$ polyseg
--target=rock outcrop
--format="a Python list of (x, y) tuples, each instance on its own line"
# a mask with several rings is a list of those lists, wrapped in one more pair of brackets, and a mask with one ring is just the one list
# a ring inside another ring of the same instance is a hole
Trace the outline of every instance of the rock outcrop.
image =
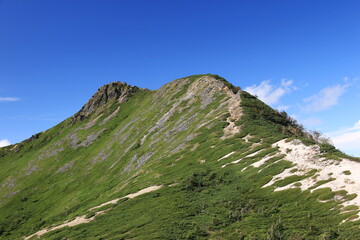
[(121, 103), (127, 101), (130, 96), (136, 92), (140, 90), (145, 90), (139, 88), (135, 86), (131, 86), (124, 82), (113, 82), (100, 87), (98, 90), (91, 98), (81, 109), (81, 110), (72, 117), (73, 121), (80, 121), (84, 119), (92, 113), (95, 112), (104, 105), (110, 101), (115, 100)]

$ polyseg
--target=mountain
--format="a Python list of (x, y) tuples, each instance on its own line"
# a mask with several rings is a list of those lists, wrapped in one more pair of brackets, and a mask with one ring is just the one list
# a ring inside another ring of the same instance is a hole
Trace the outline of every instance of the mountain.
[(251, 95), (216, 75), (207, 74), (187, 77), (175, 80), (154, 91), (131, 86), (125, 83), (113, 82), (100, 88), (80, 111), (51, 129), (39, 133), (20, 143), (0, 149), (0, 239), (225, 239), (360, 239), (359, 219), (360, 193), (360, 159), (347, 156), (336, 149), (317, 134), (307, 132), (304, 128), (284, 112), (278, 112)]

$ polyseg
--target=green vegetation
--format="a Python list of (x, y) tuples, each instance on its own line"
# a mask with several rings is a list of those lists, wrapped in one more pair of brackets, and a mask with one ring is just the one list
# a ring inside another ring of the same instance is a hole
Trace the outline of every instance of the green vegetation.
[(357, 210), (360, 208), (358, 206), (350, 205), (345, 207), (344, 206), (343, 211), (348, 211)]
[(311, 139), (302, 125), (298, 124), (295, 120), (288, 116), (286, 112), (279, 112), (273, 109), (256, 98), (243, 90), (241, 93), (241, 105), (243, 109), (244, 116), (234, 123), (242, 128), (241, 136), (243, 137), (249, 134), (257, 137), (256, 140), (261, 139), (263, 143), (267, 143), (271, 144), (282, 139), (287, 138), (297, 137), (305, 143), (310, 141), (310, 144), (315, 144), (315, 141)]
[(316, 182), (316, 185), (315, 183), (312, 187), (308, 188), (311, 189), (309, 190), (317, 188), (322, 185), (331, 181), (335, 180), (334, 178), (330, 178), (326, 180), (321, 180)]
[[(316, 169), (305, 176), (296, 175), (298, 171), (292, 170), (293, 176), (277, 181), (273, 187), (261, 188), (276, 175), (293, 166), (291, 162), (285, 161), (284, 156), (275, 155), (277, 149), (270, 146), (282, 138), (299, 137), (313, 144), (300, 126), (283, 113), (277, 112), (246, 92), (241, 92), (241, 104), (244, 114), (236, 123), (241, 129), (240, 133), (224, 140), (220, 140), (227, 125), (228, 109), (221, 104), (229, 98), (223, 91), (209, 96), (207, 83), (198, 84), (204, 76), (213, 77), (236, 94), (239, 90), (220, 77), (209, 74), (192, 76), (176, 80), (155, 91), (141, 91), (131, 92), (131, 97), (120, 103), (115, 98), (101, 104), (90, 114), (75, 121), (71, 117), (56, 126), (17, 145), (0, 148), (0, 239), (19, 239), (53, 225), (57, 225), (83, 215), (92, 219), (96, 212), (87, 210), (110, 200), (122, 197), (153, 185), (164, 185), (161, 189), (132, 199), (124, 198), (113, 204), (105, 205), (95, 211), (107, 210), (105, 214), (97, 215), (94, 221), (72, 227), (62, 228), (43, 235), (41, 239), (53, 240), (66, 239), (272, 239), (360, 239), (359, 221), (340, 223), (346, 219), (355, 219), (358, 209), (353, 207), (340, 208), (341, 201), (333, 201), (338, 194), (343, 200), (354, 199), (356, 195), (319, 188), (312, 192), (308, 190), (303, 192), (298, 188), (274, 192), (274, 186), (285, 186), (291, 183), (298, 187), (302, 178), (314, 176)], [(270, 156), (267, 162), (257, 168), (249, 166), (266, 156)], [(235, 154), (218, 162), (218, 160), (231, 152)], [(242, 137), (249, 135), (253, 136), (247, 143)], [(237, 164), (223, 165), (241, 159)], [(252, 158), (247, 155), (258, 152)], [(112, 115), (119, 108), (119, 113)]]

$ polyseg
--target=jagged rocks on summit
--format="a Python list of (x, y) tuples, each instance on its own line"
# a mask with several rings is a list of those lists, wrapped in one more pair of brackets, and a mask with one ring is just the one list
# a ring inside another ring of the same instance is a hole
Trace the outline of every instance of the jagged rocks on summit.
[(119, 82), (115, 82), (108, 84), (101, 87), (82, 108), (79, 112), (74, 115), (73, 119), (76, 121), (81, 120), (98, 109), (100, 107), (104, 105), (108, 102), (112, 100), (116, 100), (120, 103), (125, 101), (134, 93), (139, 90), (146, 90), (144, 89), (140, 89), (137, 87), (128, 85), (127, 83)]

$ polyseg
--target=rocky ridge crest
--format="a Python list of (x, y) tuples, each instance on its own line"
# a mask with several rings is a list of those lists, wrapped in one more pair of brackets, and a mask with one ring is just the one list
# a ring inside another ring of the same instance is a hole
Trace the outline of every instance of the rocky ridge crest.
[(116, 81), (105, 85), (99, 88), (98, 90), (91, 98), (81, 109), (81, 110), (72, 117), (73, 121), (80, 121), (84, 119), (92, 113), (95, 112), (104, 105), (110, 101), (115, 100), (121, 103), (127, 101), (130, 96), (136, 92), (140, 90), (144, 90), (146, 89), (141, 89), (135, 86), (128, 85), (126, 82), (120, 82)]

